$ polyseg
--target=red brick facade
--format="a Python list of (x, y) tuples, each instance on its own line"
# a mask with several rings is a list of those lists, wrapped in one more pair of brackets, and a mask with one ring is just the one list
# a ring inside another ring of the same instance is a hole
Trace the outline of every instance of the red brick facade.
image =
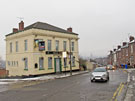
[[(130, 42), (123, 42), (122, 46), (118, 46), (116, 51), (113, 51), (113, 53), (111, 53), (108, 55), (108, 60), (109, 58), (110, 63), (114, 64), (115, 59), (114, 61), (112, 57), (114, 57), (114, 55), (115, 52), (116, 56), (116, 64), (118, 67), (122, 65), (126, 65), (125, 64), (129, 65), (133, 67), (135, 67), (135, 41), (134, 37), (130, 36), (129, 41)], [(112, 54), (113, 54), (112, 56), (111, 54)]]

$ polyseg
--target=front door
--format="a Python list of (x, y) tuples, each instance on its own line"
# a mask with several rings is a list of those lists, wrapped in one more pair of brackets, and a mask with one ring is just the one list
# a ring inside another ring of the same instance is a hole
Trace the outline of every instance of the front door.
[(57, 73), (61, 72), (61, 59), (59, 58), (55, 58), (55, 72)]

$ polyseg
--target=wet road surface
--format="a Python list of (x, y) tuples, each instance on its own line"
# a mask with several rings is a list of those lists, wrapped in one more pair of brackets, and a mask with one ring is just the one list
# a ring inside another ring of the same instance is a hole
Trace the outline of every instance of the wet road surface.
[[(114, 93), (122, 81), (123, 83), (127, 81), (127, 73), (122, 71), (123, 70), (116, 70), (114, 71), (110, 71), (110, 78), (109, 82), (97, 82), (91, 83), (90, 80), (90, 73), (83, 74), (61, 79), (57, 79), (55, 80), (38, 83), (37, 84), (26, 87), (12, 87), (14, 88), (7, 91), (1, 92), (0, 93), (0, 101), (110, 101)], [(31, 82), (30, 82), (26, 84), (30, 85)], [(17, 85), (12, 85), (15, 86)]]

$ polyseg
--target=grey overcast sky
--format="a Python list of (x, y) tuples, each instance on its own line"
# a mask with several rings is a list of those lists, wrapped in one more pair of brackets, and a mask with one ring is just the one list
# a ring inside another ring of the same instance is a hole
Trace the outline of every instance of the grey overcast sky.
[(16, 17), (23, 17), (24, 19), (25, 26), (26, 26), (38, 21), (45, 22), (56, 26), (65, 29), (68, 27), (72, 27), (74, 32), (78, 33), (80, 38), (79, 43), (79, 54), (83, 56), (89, 56), (91, 55), (100, 57), (101, 56), (105, 56), (107, 55), (109, 50), (115, 47), (123, 41), (128, 41), (128, 32), (131, 35), (135, 36), (135, 0), (0, 0), (0, 37), (1, 42), (0, 43), (0, 56), (1, 56), (5, 59), (6, 50), (5, 47), (5, 35), (11, 32), (13, 27), (17, 27), (20, 20)]

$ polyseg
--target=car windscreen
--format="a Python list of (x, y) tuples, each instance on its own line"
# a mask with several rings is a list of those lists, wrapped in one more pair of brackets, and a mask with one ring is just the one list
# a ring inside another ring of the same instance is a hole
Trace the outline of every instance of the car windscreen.
[(104, 68), (97, 68), (93, 71), (96, 72), (106, 72), (106, 69)]

